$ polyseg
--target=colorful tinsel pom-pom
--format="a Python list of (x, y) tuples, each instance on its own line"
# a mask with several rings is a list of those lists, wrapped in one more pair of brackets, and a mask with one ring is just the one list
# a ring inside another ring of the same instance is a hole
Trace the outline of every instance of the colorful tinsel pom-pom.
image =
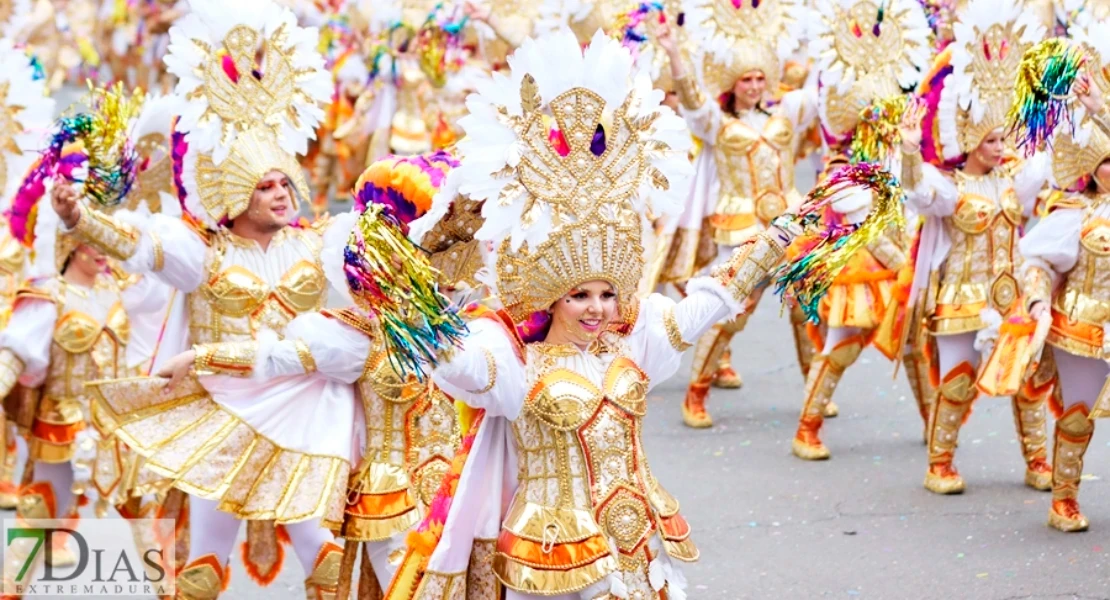
[(899, 128), (903, 116), (908, 108), (913, 107), (916, 101), (912, 96), (900, 95), (874, 101), (861, 111), (859, 124), (853, 136), (849, 151), (851, 163), (871, 162), (876, 163), (883, 163), (900, 141)]
[(1056, 128), (1063, 123), (1073, 126), (1074, 122), (1068, 96), (1075, 81), (1088, 58), (1087, 54), (1079, 47), (1062, 38), (1051, 38), (1035, 45), (1025, 52), (1022, 58), (1015, 83), (1014, 101), (1007, 115), (1009, 130), (1015, 134), (1017, 146), (1028, 156), (1045, 146)]
[[(788, 261), (777, 273), (776, 292), (786, 301), (795, 300), (811, 321), (817, 322), (819, 304), (836, 277), (858, 251), (865, 248), (892, 227), (904, 228), (903, 191), (897, 178), (878, 165), (869, 162), (842, 167), (811, 191), (801, 209), (793, 215), (784, 215), (774, 223), (784, 229), (801, 230), (802, 234), (791, 245)], [(848, 224), (826, 216), (835, 201), (854, 190), (866, 190), (871, 192), (871, 209), (866, 219), (858, 225)]]
[(344, 270), (350, 292), (357, 305), (379, 321), (384, 341), (388, 348), (391, 365), (401, 376), (413, 375), (423, 380), (423, 366), (436, 364), (437, 351), (447, 347), (457, 345), (466, 331), (465, 323), (447, 298), (437, 290), (438, 274), (421, 251), (402, 234), (400, 223), (379, 204), (371, 204), (364, 211), (350, 234), (344, 253)]

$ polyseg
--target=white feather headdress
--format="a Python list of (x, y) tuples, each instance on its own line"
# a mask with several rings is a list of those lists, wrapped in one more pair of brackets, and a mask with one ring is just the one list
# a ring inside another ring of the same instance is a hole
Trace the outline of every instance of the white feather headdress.
[(7, 210), (26, 172), (38, 156), (37, 152), (45, 142), (54, 117), (55, 100), (45, 95), (45, 81), (37, 78), (29, 56), (21, 49), (14, 48), (11, 40), (3, 37), (0, 41), (0, 190), (3, 194), (0, 204), (0, 209)]

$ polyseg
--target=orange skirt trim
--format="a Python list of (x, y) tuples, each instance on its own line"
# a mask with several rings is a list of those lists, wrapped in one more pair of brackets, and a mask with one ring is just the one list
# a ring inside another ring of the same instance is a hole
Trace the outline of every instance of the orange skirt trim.
[(1052, 310), (1052, 323), (1047, 342), (1053, 346), (1081, 356), (1101, 358), (1103, 346), (1104, 330), (1102, 326), (1083, 322), (1073, 322), (1062, 312)]
[(499, 552), (514, 560), (536, 568), (558, 570), (563, 570), (581, 567), (609, 555), (610, 551), (607, 541), (600, 535), (595, 535), (579, 542), (557, 543), (550, 547), (550, 552), (545, 552), (542, 543), (521, 538), (508, 531), (503, 530), (498, 539), (497, 548)]
[(691, 530), (690, 526), (680, 514), (676, 514), (670, 517), (660, 519), (662, 532), (664, 539), (672, 541), (682, 541), (689, 537)]
[(754, 214), (746, 213), (742, 214), (716, 214), (712, 215), (708, 218), (709, 222), (713, 228), (726, 231), (733, 231), (742, 230), (756, 225), (758, 221)]
[(62, 445), (73, 443), (76, 439), (77, 434), (85, 428), (85, 423), (83, 420), (70, 424), (54, 424), (35, 419), (32, 426), (32, 437), (51, 444)]
[(363, 518), (391, 518), (406, 513), (416, 507), (408, 490), (399, 490), (399, 491), (383, 494), (359, 494), (356, 501), (348, 505), (345, 511), (347, 515)]

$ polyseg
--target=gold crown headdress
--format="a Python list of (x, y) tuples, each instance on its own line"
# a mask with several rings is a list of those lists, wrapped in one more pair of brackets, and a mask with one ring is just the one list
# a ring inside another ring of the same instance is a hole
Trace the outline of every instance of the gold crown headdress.
[(838, 138), (850, 135), (858, 124), (861, 110), (878, 99), (894, 96), (916, 85), (932, 57), (931, 32), (922, 7), (914, 0), (816, 0), (817, 13), (810, 21), (809, 48), (819, 71), (819, 111), (822, 125), (828, 135)]
[(634, 295), (645, 264), (641, 242), (644, 215), (678, 214), (692, 169), (685, 155), (691, 143), (682, 119), (660, 104), (661, 94), (651, 89), (650, 79), (642, 74), (632, 80), (632, 56), (619, 42), (598, 32), (584, 53), (572, 33), (565, 31), (525, 42), (512, 58), (510, 74), (482, 84), (468, 102), (471, 113), (460, 121), (468, 136), (459, 143), (461, 193), (483, 203), (484, 224), (475, 237), (494, 242), (496, 251), (497, 296), (517, 321), (547, 307), (575, 286), (590, 280), (609, 280), (626, 303)]
[(191, 12), (171, 29), (169, 52), (165, 60), (170, 72), (180, 78), (175, 91), (183, 100), (178, 130), (186, 132), (188, 148), (183, 165), (183, 181), (187, 194), (187, 204), (196, 217), (208, 216), (213, 222), (238, 216), (246, 209), (255, 185), (267, 173), (276, 169), (289, 176), (301, 197), (308, 197), (308, 188), (295, 155), (304, 152), (324, 114), (320, 105), (330, 100), (333, 84), (317, 49), (318, 31), (297, 26), (293, 13), (270, 0), (190, 0)]
[(580, 44), (584, 45), (590, 42), (596, 31), (605, 29), (616, 21), (618, 17), (629, 12), (639, 4), (639, 0), (542, 0), (539, 4), (537, 21), (534, 28), (538, 38), (550, 33), (569, 29), (573, 32)]
[(960, 14), (953, 28), (955, 38), (951, 45), (951, 72), (944, 83), (937, 108), (938, 133), (944, 160), (952, 160), (975, 149), (990, 132), (1006, 125), (1008, 111), (1013, 101), (1014, 82), (1024, 53), (1044, 36), (1044, 30), (1036, 16), (1013, 0), (972, 0)]
[(702, 64), (704, 81), (714, 96), (731, 90), (735, 82), (742, 74), (758, 70), (764, 74), (769, 90), (777, 90), (785, 62), (797, 48), (804, 33), (801, 18), (802, 7), (794, 0), (742, 0), (738, 6), (731, 0), (688, 0), (686, 6), (687, 15), (686, 19), (691, 38), (704, 50)]
[[(1058, 127), (1053, 140), (1053, 175), (1056, 186), (1062, 189), (1070, 189), (1084, 176), (1094, 172), (1102, 161), (1110, 158), (1110, 133), (1106, 129), (1107, 123), (1098, 123), (1079, 105), (1075, 117), (1077, 124), (1074, 134), (1065, 127)], [(1086, 26), (1072, 28), (1072, 41), (1080, 45), (1088, 55), (1086, 68), (1092, 77), (1094, 86), (1101, 91), (1105, 99), (1110, 99), (1110, 21), (1088, 21)]]
[(135, 184), (123, 203), (123, 207), (133, 211), (144, 205), (152, 213), (161, 213), (164, 207), (173, 213), (178, 206), (178, 200), (175, 195), (173, 164), (173, 121), (179, 110), (179, 100), (175, 95), (147, 98), (133, 127), (131, 136), (138, 156), (139, 170)]
[(36, 77), (35, 69), (29, 56), (21, 49), (14, 48), (11, 39), (1, 38), (0, 43), (0, 193), (4, 194), (0, 200), (0, 208), (7, 210), (21, 183), (24, 175), (38, 156), (43, 136), (53, 123), (55, 102), (45, 95), (45, 81)]

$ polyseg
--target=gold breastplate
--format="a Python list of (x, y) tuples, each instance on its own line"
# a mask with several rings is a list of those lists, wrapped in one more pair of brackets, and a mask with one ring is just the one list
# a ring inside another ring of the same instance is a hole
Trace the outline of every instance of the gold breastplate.
[(22, 277), (25, 258), (25, 247), (9, 235), (3, 235), (0, 244), (0, 274), (14, 276), (18, 278)]
[(718, 135), (716, 147), (719, 179), (721, 183), (720, 195), (715, 212), (719, 215), (750, 214), (765, 222), (780, 215), (787, 207), (786, 194), (793, 189), (793, 163), (792, 150), (793, 128), (789, 120), (778, 116), (770, 116), (759, 131), (737, 118), (726, 117)]
[(957, 229), (970, 235), (976, 235), (984, 233), (1002, 218), (1006, 222), (1001, 225), (1010, 228), (1020, 226), (1022, 219), (1022, 209), (1014, 191), (1010, 189), (1004, 193), (1000, 203), (996, 204), (992, 199), (977, 194), (967, 193), (961, 194), (956, 206), (952, 221)]
[(1054, 308), (1066, 316), (1073, 323), (1082, 322), (1098, 326), (1102, 326), (1110, 322), (1110, 220), (1094, 216), (1085, 222), (1081, 231), (1079, 256), (1075, 267), (1069, 272), (1063, 289), (1055, 296)]
[(242, 266), (232, 266), (215, 273), (198, 291), (207, 307), (193, 305), (193, 329), (211, 330), (206, 336), (203, 332), (194, 336), (200, 342), (216, 342), (234, 338), (251, 337), (264, 327), (280, 332), (297, 315), (317, 309), (322, 302), (327, 284), (322, 271), (315, 263), (302, 259), (289, 268), (276, 286), (271, 287), (257, 275)]

